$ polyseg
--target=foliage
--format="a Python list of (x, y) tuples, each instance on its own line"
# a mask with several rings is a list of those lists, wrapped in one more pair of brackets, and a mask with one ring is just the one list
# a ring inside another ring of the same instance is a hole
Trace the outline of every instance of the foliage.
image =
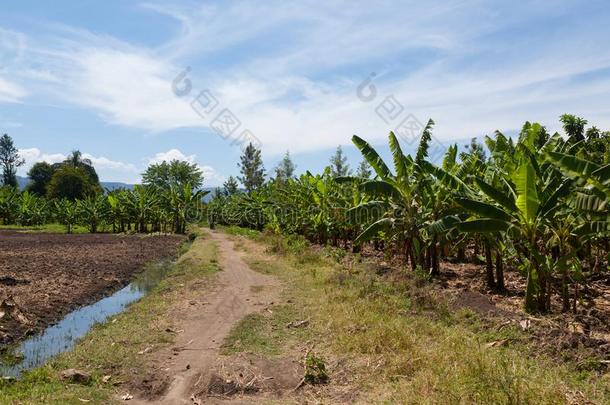
[(91, 182), (91, 178), (89, 174), (84, 168), (77, 166), (60, 166), (53, 174), (47, 188), (47, 193), (50, 198), (75, 200), (84, 198), (96, 194), (99, 186)]
[(55, 169), (58, 169), (64, 167), (68, 167), (79, 168), (86, 173), (90, 183), (93, 187), (99, 187), (99, 178), (91, 160), (87, 158), (84, 158), (81, 152), (77, 150), (73, 150), (70, 154), (63, 162), (54, 165)]
[(313, 384), (323, 384), (329, 381), (329, 377), (326, 368), (324, 360), (322, 358), (309, 352), (305, 358), (305, 370), (304, 379), (306, 383)]
[(12, 138), (9, 135), (5, 134), (0, 139), (0, 165), (2, 169), (2, 185), (16, 187), (17, 185), (16, 172), (17, 168), (25, 163), (24, 159), (21, 158), (16, 147), (14, 146)]
[(575, 309), (579, 301), (579, 285), (608, 266), (610, 218), (607, 201), (610, 197), (609, 134), (598, 130), (586, 131), (593, 142), (574, 141), (584, 132), (585, 119), (563, 115), (562, 120), (568, 134), (567, 140), (556, 133), (551, 135), (538, 123), (525, 123), (516, 141), (499, 132), (484, 138), (484, 146), (475, 139), (461, 154), (455, 144), (448, 148), (440, 167), (426, 160), (434, 123), (431, 119), (425, 127), (414, 157), (404, 154), (397, 137), (391, 132), (388, 139), (393, 165), (387, 165), (376, 150), (362, 138), (354, 135), (353, 142), (374, 174), (373, 179), (366, 176), (346, 176), (347, 162), (339, 149), (335, 156), (337, 165), (317, 175), (307, 172), (299, 177), (282, 182), (271, 182), (253, 192), (214, 198), (209, 205), (208, 214), (212, 223), (236, 225), (279, 233), (299, 234), (316, 243), (350, 247), (357, 252), (363, 244), (372, 243), (373, 248), (401, 257), (416, 272), (433, 277), (439, 275), (441, 258), (455, 255), (457, 260), (466, 260), (466, 247), (472, 247), (472, 260), (477, 260), (481, 251), (485, 260), (485, 277), (489, 288), (504, 291), (504, 269), (521, 272), (527, 280), (525, 307), (530, 313), (551, 311), (551, 296), (555, 290), (561, 294), (564, 310)]
[(347, 157), (343, 153), (342, 147), (339, 145), (336, 150), (335, 154), (330, 158), (330, 166), (331, 174), (335, 177), (347, 176), (351, 174), (349, 166), (347, 162)]
[(261, 155), (261, 150), (257, 148), (251, 143), (249, 143), (240, 157), (240, 161), (239, 165), (241, 176), (238, 178), (248, 192), (251, 192), (262, 186), (264, 182), (265, 170)]
[(224, 181), (223, 188), (224, 195), (229, 196), (236, 194), (238, 191), (238, 185), (237, 181), (233, 176), (229, 176), (229, 177), (225, 183)]
[(275, 170), (276, 177), (275, 178), (276, 181), (284, 182), (291, 178), (293, 178), (296, 167), (292, 160), (288, 151), (287, 150), (284, 156)]
[(169, 163), (165, 161), (159, 163), (150, 165), (142, 175), (143, 184), (166, 190), (173, 186), (182, 187), (187, 184), (197, 189), (201, 188), (204, 179), (202, 172), (196, 164), (173, 159)]
[(55, 170), (52, 165), (46, 162), (37, 162), (32, 166), (28, 172), (28, 176), (31, 182), (27, 186), (28, 191), (39, 196), (43, 196), (47, 194), (47, 187), (51, 180)]
[[(203, 215), (202, 198), (208, 193), (196, 189), (189, 183), (181, 185), (173, 184), (167, 190), (150, 185), (146, 186), (138, 185), (133, 190), (119, 189), (104, 194), (90, 184), (88, 177), (83, 168), (71, 166), (63, 166), (56, 170), (49, 188), (48, 197), (40, 197), (28, 191), (22, 193), (15, 189), (7, 187), (0, 188), (0, 219), (3, 225), (39, 226), (54, 220), (64, 225), (68, 233), (72, 232), (75, 225), (83, 225), (92, 233), (110, 229), (114, 232), (167, 232), (186, 233), (187, 223), (199, 221)], [(87, 186), (91, 187), (87, 193), (81, 193)], [(68, 178), (65, 182), (63, 177), (65, 173)]]

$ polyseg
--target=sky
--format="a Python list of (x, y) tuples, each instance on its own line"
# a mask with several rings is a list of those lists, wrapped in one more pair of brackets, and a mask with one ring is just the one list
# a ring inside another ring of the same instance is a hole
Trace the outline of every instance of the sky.
[(299, 172), (322, 170), (338, 145), (343, 147), (353, 168), (361, 161), (350, 136), (358, 134), (387, 156), (386, 142), (389, 131), (396, 131), (407, 151), (414, 149), (420, 129), (433, 117), (436, 150), (499, 130), (510, 135), (516, 133), (526, 120), (539, 122), (552, 131), (561, 131), (558, 117), (565, 112), (581, 116), (601, 129), (610, 129), (610, 9), (605, 1), (323, 1), (125, 1), (115, 0), (43, 1), (23, 0), (0, 4), (0, 133), (9, 133), (27, 163), (18, 170), (22, 176), (35, 161), (57, 162), (75, 148), (92, 160), (103, 181), (137, 182), (148, 164), (177, 158), (198, 164), (204, 173), (206, 186), (219, 186), (231, 175), (239, 175), (237, 164), (244, 145), (251, 142), (260, 147), (269, 173), (289, 150)]

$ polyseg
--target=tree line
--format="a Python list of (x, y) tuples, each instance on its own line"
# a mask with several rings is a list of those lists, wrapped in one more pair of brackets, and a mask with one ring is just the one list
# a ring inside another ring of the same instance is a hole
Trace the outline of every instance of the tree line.
[(484, 276), (489, 289), (502, 293), (505, 289), (504, 272), (517, 271), (526, 281), (524, 305), (528, 312), (547, 312), (551, 310), (551, 296), (558, 296), (564, 311), (576, 309), (588, 280), (607, 272), (610, 252), (608, 201), (610, 197), (610, 133), (587, 125), (587, 120), (567, 114), (560, 117), (566, 136), (551, 134), (541, 124), (526, 122), (517, 137), (509, 137), (498, 131), (484, 138), (484, 146), (475, 141), (461, 152), (456, 144), (448, 147), (441, 164), (433, 164), (428, 157), (434, 122), (430, 120), (423, 131), (418, 147), (413, 155), (403, 153), (399, 140), (393, 133), (389, 133), (388, 142), (393, 164), (386, 163), (372, 146), (359, 136), (351, 139), (367, 163), (353, 175), (338, 152), (334, 157), (332, 165), (321, 174), (306, 173), (277, 181), (273, 179), (245, 193), (218, 193), (209, 204), (208, 215), (211, 224), (231, 224), (289, 234), (299, 234), (316, 243), (350, 247), (356, 252), (366, 246), (385, 251), (401, 258), (412, 271), (434, 277), (441, 273), (441, 260), (451, 258), (458, 261), (482, 259), (486, 269)]
[(207, 193), (201, 189), (204, 180), (202, 172), (196, 164), (175, 160), (150, 165), (142, 175), (142, 184), (129, 189), (103, 190), (93, 164), (78, 151), (72, 152), (63, 162), (52, 164), (37, 161), (28, 172), (29, 182), (23, 192), (17, 186), (16, 169), (24, 163), (10, 137), (6, 134), (0, 140), (0, 164), (2, 168), (2, 186), (0, 190), (0, 221), (4, 225), (38, 226), (53, 222), (65, 225), (67, 233), (72, 233), (76, 224), (85, 226), (92, 234), (101, 230), (116, 232), (166, 232), (185, 233), (188, 223), (200, 220), (203, 210), (202, 199)]

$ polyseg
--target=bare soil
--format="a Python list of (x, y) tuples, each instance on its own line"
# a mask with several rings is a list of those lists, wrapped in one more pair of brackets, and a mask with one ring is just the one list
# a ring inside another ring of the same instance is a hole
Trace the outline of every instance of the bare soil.
[[(275, 278), (251, 270), (234, 249), (234, 244), (227, 235), (217, 232), (210, 232), (211, 238), (217, 243), (219, 251), (219, 272), (217, 280), (212, 287), (203, 284), (198, 291), (192, 291), (184, 302), (175, 304), (171, 316), (175, 329), (180, 331), (173, 346), (155, 352), (149, 373), (144, 381), (137, 381), (131, 384), (131, 392), (134, 396), (132, 403), (143, 404), (151, 403), (174, 404), (205, 404), (228, 400), (239, 402), (245, 398), (245, 403), (254, 403), (253, 394), (259, 399), (269, 391), (281, 391), (295, 380), (289, 376), (299, 373), (289, 368), (296, 366), (290, 360), (272, 362), (262, 359), (220, 356), (220, 350), (223, 342), (233, 327), (246, 315), (257, 312), (263, 312), (278, 299), (279, 283)], [(276, 387), (264, 377), (272, 372), (281, 374), (286, 383)]]
[(59, 321), (68, 313), (82, 306), (91, 304), (127, 285), (133, 277), (145, 264), (176, 255), (178, 247), (185, 240), (182, 236), (89, 234), (76, 235), (32, 233), (13, 231), (0, 231), (0, 344), (8, 344), (16, 342), (29, 334), (35, 333)]

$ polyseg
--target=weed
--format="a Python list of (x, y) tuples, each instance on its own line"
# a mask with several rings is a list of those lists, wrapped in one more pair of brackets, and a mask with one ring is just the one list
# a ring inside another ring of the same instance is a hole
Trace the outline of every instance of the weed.
[(305, 358), (305, 367), (304, 382), (311, 384), (323, 384), (328, 382), (329, 378), (326, 368), (324, 360), (322, 358), (309, 352)]

